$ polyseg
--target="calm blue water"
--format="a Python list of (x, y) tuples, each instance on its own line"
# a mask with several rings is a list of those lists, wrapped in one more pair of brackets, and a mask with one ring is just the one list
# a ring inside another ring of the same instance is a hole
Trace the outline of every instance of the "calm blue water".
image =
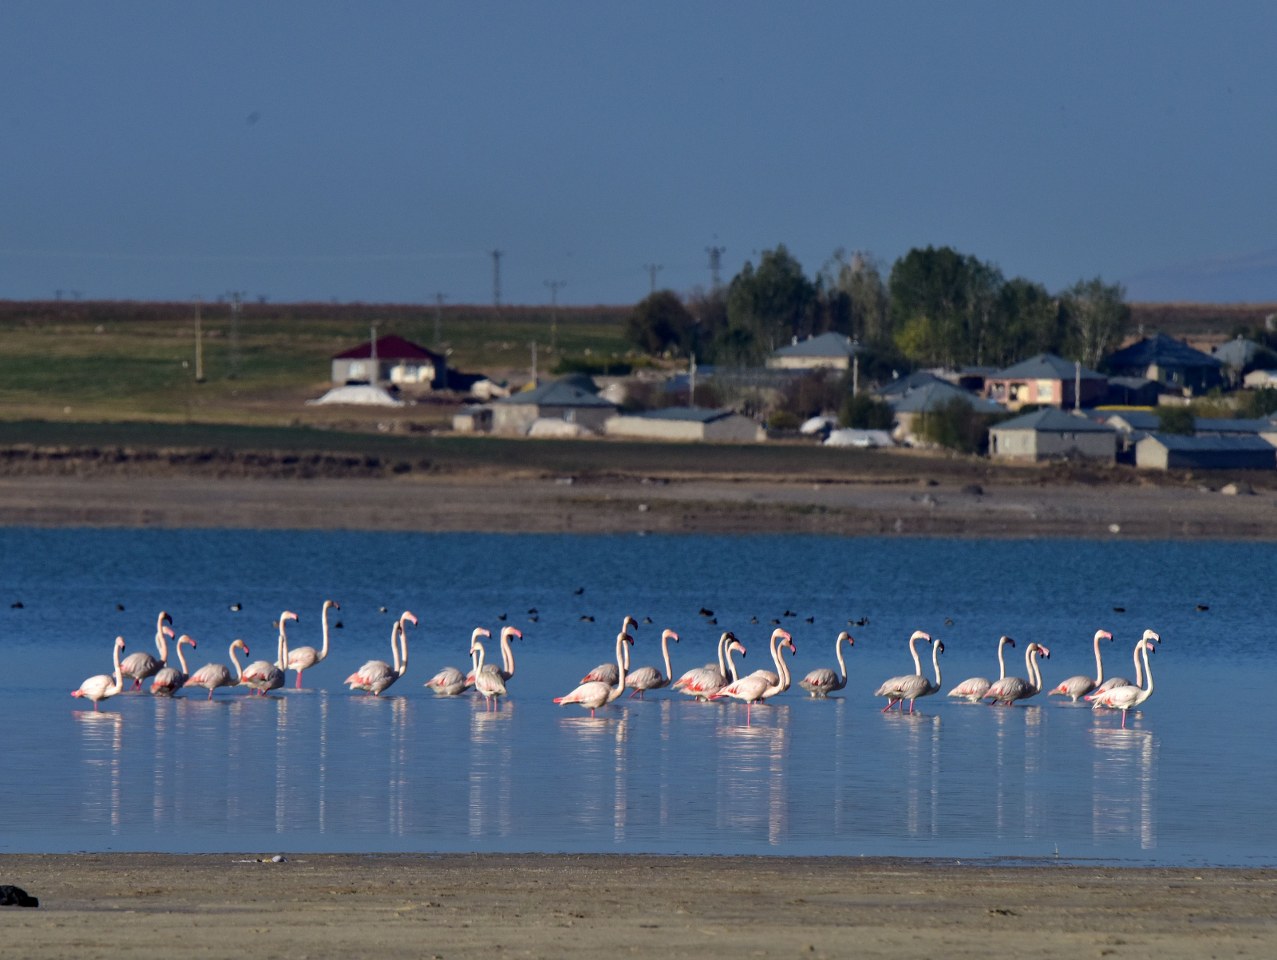
[[(1277, 552), (1270, 544), (879, 540), (794, 537), (607, 537), (0, 529), (0, 808), (6, 812), (0, 851), (561, 851), (1035, 857), (1169, 864), (1277, 865), (1273, 683), (1277, 676), (1264, 603)], [(821, 703), (795, 689), (756, 709), (749, 727), (741, 703), (692, 703), (664, 691), (589, 714), (552, 704), (591, 667), (612, 657), (617, 626), (627, 612), (640, 618), (634, 664), (658, 663), (660, 628), (672, 626), (683, 638), (672, 650), (675, 674), (712, 659), (718, 632), (732, 628), (750, 648), (747, 670), (764, 665), (771, 618), (781, 618), (796, 640), (795, 676), (834, 662), (833, 637), (855, 618), (847, 691)], [(1023, 648), (1032, 639), (1052, 647), (1045, 682), (1093, 670), (1090, 639), (1097, 626), (1113, 630), (1105, 668), (1130, 677), (1130, 650), (1146, 625), (1165, 638), (1153, 661), (1157, 692), (1121, 731), (1119, 717), (1042, 698), (1008, 709), (923, 699), (915, 716), (881, 715), (871, 692), (884, 677), (912, 671), (904, 640), (918, 627), (945, 639), (945, 687), (972, 675), (996, 675), (995, 640), (1004, 631), (1016, 638), (1012, 673), (1024, 675)], [(284, 608), (301, 613), (290, 642), (319, 646), (319, 609), (328, 596), (342, 602), (329, 659), (306, 674), (306, 689), (260, 700), (222, 689), (210, 704), (201, 690), (168, 702), (140, 694), (112, 698), (98, 716), (68, 695), (87, 675), (109, 671), (111, 640), (122, 633), (131, 651), (153, 648), (155, 614), (163, 607), (200, 643), (190, 666), (225, 659), (229, 640), (242, 635), (260, 656), (274, 657), (274, 620)], [(524, 630), (509, 698), (494, 715), (472, 698), (436, 699), (421, 685), (441, 665), (463, 666), (473, 626), (501, 627), (500, 614)], [(387, 658), (391, 615), (408, 608), (417, 614), (407, 675), (380, 700), (349, 694), (340, 681), (369, 658)]]

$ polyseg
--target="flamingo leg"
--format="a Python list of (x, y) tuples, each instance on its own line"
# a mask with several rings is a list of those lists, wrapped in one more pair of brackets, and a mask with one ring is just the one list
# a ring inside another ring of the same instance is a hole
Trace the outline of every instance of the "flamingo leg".
[(302, 685), (302, 675), (303, 671), (299, 670), (297, 673), (296, 682), (296, 689), (301, 689)]

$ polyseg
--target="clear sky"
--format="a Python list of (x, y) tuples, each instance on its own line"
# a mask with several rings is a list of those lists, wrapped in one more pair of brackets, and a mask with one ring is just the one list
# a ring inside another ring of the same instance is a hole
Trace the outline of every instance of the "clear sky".
[(886, 266), (913, 246), (947, 245), (1057, 290), (1085, 277), (1125, 283), (1131, 300), (1277, 301), (1277, 2), (979, 2), (753, 2), (562, 0), (547, 2), (324, 0), (0, 0), (0, 297), (215, 298), (232, 290), (284, 300), (492, 303), (494, 249), (499, 251), (503, 303), (548, 304), (555, 281), (559, 304), (629, 304), (648, 294), (651, 263), (659, 285), (683, 293), (710, 284), (708, 247), (722, 247), (722, 278), (782, 242), (812, 277), (837, 249), (872, 251)]

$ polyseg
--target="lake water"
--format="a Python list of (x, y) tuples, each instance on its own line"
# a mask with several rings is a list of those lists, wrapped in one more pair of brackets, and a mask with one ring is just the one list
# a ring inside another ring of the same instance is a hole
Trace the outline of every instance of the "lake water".
[[(539, 536), (0, 529), (0, 807), (6, 814), (0, 851), (481, 851), (819, 854), (1089, 860), (1127, 863), (1277, 865), (1277, 826), (1270, 814), (1277, 778), (1271, 759), (1277, 716), (1270, 691), (1277, 676), (1264, 605), (1277, 549), (1266, 544), (1057, 541), (1004, 542), (786, 537)], [(674, 674), (712, 659), (719, 631), (731, 628), (749, 648), (747, 671), (765, 665), (772, 618), (780, 619), (796, 640), (795, 681), (814, 666), (834, 666), (833, 639), (853, 619), (848, 689), (822, 702), (795, 688), (746, 714), (742, 703), (693, 703), (665, 690), (589, 713), (551, 703), (594, 665), (611, 659), (622, 616), (638, 617), (634, 665), (658, 663), (660, 628), (675, 628)], [(1121, 729), (1119, 716), (1040, 697), (1010, 709), (922, 699), (914, 715), (882, 715), (872, 691), (884, 677), (912, 671), (905, 640), (917, 628), (943, 638), (945, 688), (971, 675), (996, 676), (995, 641), (1002, 632), (1017, 639), (1008, 672), (1024, 676), (1023, 648), (1033, 639), (1051, 647), (1045, 682), (1094, 671), (1090, 637), (1099, 626), (1113, 631), (1105, 669), (1130, 677), (1132, 647), (1145, 626), (1159, 630), (1154, 696)], [(274, 620), (284, 608), (300, 613), (289, 642), (319, 646), (321, 602), (330, 597), (342, 603), (329, 659), (306, 674), (306, 689), (258, 699), (222, 689), (210, 703), (201, 689), (169, 701), (128, 693), (104, 702), (99, 715), (68, 694), (88, 675), (109, 671), (112, 638), (125, 635), (129, 651), (151, 650), (159, 609), (200, 642), (190, 666), (226, 660), (230, 639), (243, 636), (259, 657), (274, 658)], [(493, 714), (474, 698), (435, 698), (421, 685), (442, 665), (463, 666), (473, 626), (523, 628), (510, 696)], [(404, 609), (415, 612), (408, 674), (381, 699), (349, 693), (340, 681), (369, 658), (387, 659), (391, 618)]]

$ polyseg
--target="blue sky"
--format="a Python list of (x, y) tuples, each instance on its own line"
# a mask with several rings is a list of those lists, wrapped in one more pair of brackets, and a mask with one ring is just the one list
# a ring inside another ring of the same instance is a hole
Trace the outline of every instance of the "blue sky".
[(484, 303), (493, 301), (493, 249), (500, 249), (503, 303), (548, 303), (553, 280), (560, 304), (630, 304), (648, 293), (647, 264), (659, 264), (658, 285), (684, 293), (709, 284), (707, 247), (723, 247), (723, 278), (782, 242), (813, 276), (838, 248), (870, 251), (887, 266), (913, 246), (949, 245), (1057, 290), (1085, 277), (1125, 283), (1131, 300), (1277, 301), (1277, 4), (1256, 2), (791, 2), (448, 2), (186, 2), (3, 0), (0, 7), (0, 172), (0, 298), (29, 299), (76, 291), (84, 298), (213, 299), (231, 290), (283, 300)]

